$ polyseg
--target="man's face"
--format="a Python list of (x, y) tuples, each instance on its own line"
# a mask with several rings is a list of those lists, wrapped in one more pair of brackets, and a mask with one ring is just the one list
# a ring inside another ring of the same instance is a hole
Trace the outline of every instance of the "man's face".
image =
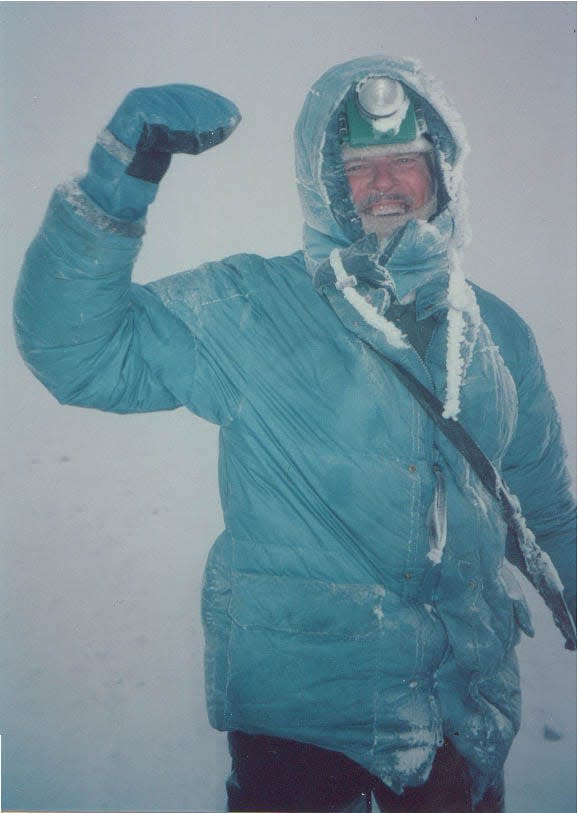
[(434, 213), (434, 208), (424, 213), (424, 207), (431, 203), (434, 191), (434, 186), (426, 157), (423, 153), (410, 152), (381, 155), (362, 155), (358, 158), (348, 156), (344, 164), (353, 202), (360, 217), (366, 233), (376, 233), (380, 236), (387, 237), (398, 227), (412, 218), (413, 213), (426, 219)]

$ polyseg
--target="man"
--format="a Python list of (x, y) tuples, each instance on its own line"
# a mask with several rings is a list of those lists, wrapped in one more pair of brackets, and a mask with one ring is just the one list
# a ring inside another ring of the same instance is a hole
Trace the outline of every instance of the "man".
[[(461, 177), (466, 144), (461, 121), (441, 93), (413, 63), (368, 57), (332, 68), (311, 88), (296, 129), (297, 176), (305, 218), (304, 250), (280, 259), (240, 255), (143, 286), (129, 283), (146, 215), (173, 152), (198, 153), (226, 139), (241, 118), (232, 103), (204, 89), (180, 84), (131, 92), (93, 149), (88, 174), (56, 191), (40, 233), (29, 249), (15, 301), (19, 347), (33, 372), (64, 403), (124, 413), (183, 406), (220, 426), (220, 484), (226, 528), (208, 556), (203, 599), (208, 710), (212, 725), (229, 733), (234, 769), (228, 784), (230, 810), (338, 810), (369, 805), (373, 793), (383, 811), (502, 811), (502, 766), (519, 725), (520, 701), (515, 648), (521, 629), (532, 635), (522, 594), (504, 560), (509, 529), (496, 493), (485, 488), (475, 469), (423, 408), (402, 378), (408, 374), (441, 399), (446, 423), (461, 423), (520, 500), (528, 525), (558, 568), (569, 604), (574, 602), (574, 518), (558, 418), (531, 332), (509, 306), (466, 282), (460, 263), (468, 231)], [(517, 509), (513, 513), (528, 552), (533, 541)]]

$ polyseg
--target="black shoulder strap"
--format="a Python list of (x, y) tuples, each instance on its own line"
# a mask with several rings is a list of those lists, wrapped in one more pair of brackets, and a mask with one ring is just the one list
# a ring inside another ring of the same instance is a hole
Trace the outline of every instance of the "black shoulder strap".
[(500, 474), (458, 420), (444, 418), (442, 402), (411, 373), (383, 355), (397, 377), (402, 382), (442, 432), (464, 457), (489, 493), (498, 501), (510, 531), (507, 538), (511, 545), (507, 555), (531, 582), (537, 590), (553, 614), (554, 620), (565, 639), (567, 649), (576, 650), (577, 643), (575, 623), (567, 606), (558, 574), (548, 555), (537, 544), (522, 515), (518, 499), (510, 493)]

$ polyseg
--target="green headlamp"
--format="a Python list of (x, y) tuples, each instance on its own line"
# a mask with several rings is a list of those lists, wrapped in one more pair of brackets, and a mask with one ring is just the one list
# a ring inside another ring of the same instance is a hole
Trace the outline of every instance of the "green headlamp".
[(347, 143), (352, 147), (361, 147), (405, 143), (414, 141), (427, 130), (425, 120), (402, 84), (398, 81), (385, 76), (370, 76), (354, 85), (345, 100), (343, 115), (340, 121), (340, 136), (342, 143)]

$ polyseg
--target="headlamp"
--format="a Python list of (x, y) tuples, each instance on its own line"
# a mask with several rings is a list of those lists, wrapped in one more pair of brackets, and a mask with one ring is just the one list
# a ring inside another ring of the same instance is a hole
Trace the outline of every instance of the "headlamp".
[(401, 82), (386, 76), (368, 76), (352, 86), (345, 100), (339, 123), (339, 136), (341, 143), (348, 143), (350, 147), (411, 143), (428, 130), (417, 106), (417, 98), (409, 92)]

